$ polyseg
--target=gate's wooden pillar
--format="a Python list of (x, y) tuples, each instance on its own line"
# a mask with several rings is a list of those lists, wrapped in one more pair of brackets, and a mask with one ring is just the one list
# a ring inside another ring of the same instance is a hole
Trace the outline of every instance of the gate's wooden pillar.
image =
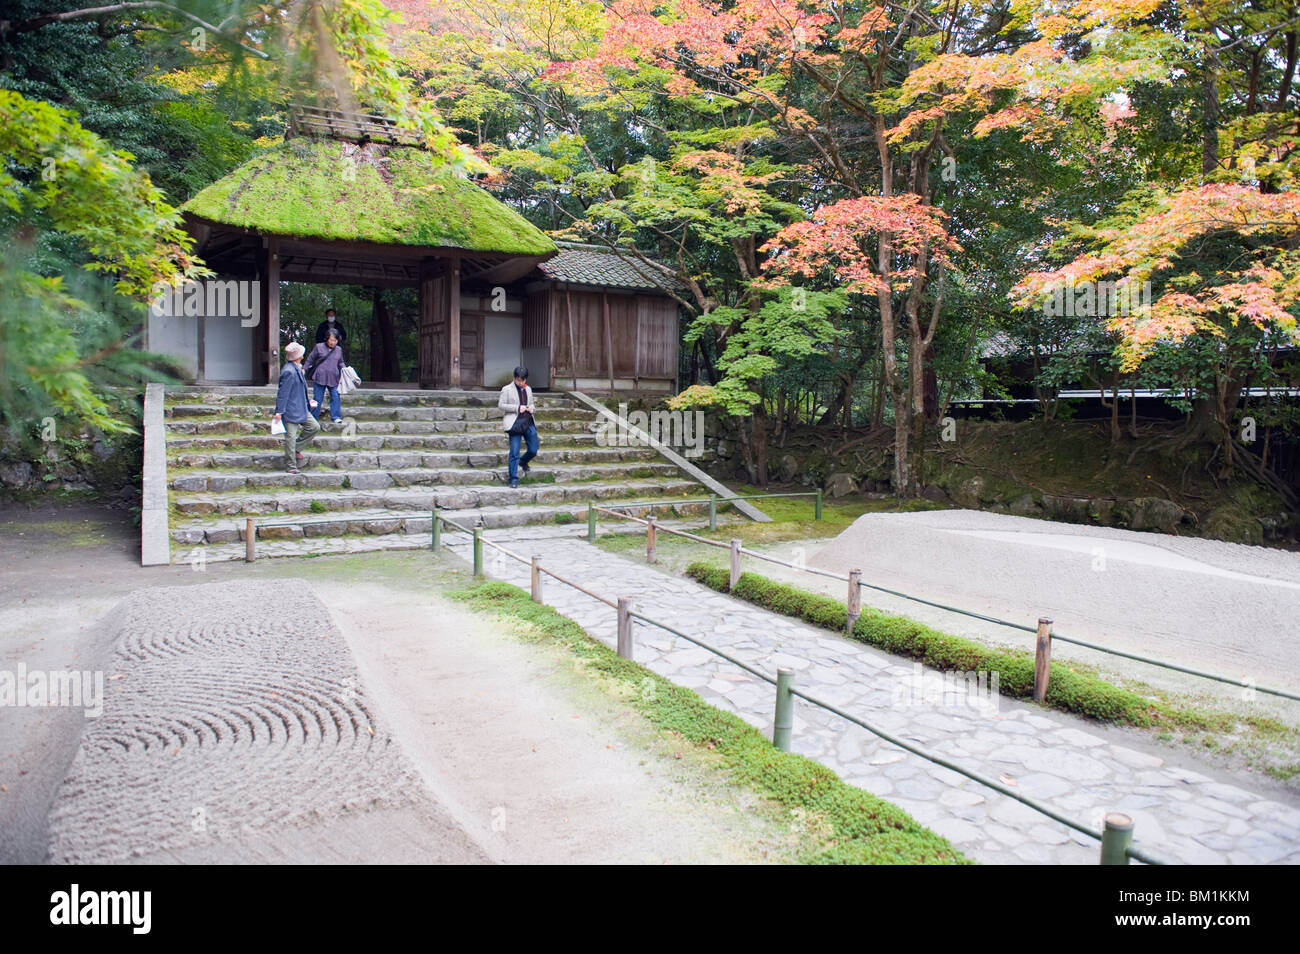
[(461, 388), (460, 307), (460, 257), (453, 257), (448, 260), (448, 278), (446, 285), (448, 298), (447, 307), (450, 362), (449, 387), (453, 389)]
[[(278, 239), (271, 237), (266, 237), (258, 270), (259, 278), (259, 323), (253, 330), (254, 366), (253, 370), (254, 380), (263, 380), (274, 385), (278, 380), (280, 365), (280, 258), (278, 252)], [(309, 350), (309, 342), (300, 342)]]

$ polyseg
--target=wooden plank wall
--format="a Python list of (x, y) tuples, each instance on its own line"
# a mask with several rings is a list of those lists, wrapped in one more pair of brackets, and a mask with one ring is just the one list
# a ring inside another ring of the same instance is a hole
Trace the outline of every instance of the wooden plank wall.
[(636, 374), (638, 343), (638, 317), (637, 299), (632, 296), (609, 294), (610, 335), (613, 349), (613, 372), (618, 377), (630, 377)]
[[(675, 382), (678, 369), (679, 324), (677, 303), (657, 296), (636, 296), (611, 292), (553, 289), (531, 295), (526, 305), (525, 346), (531, 345), (530, 332), (544, 323), (548, 324), (552, 379), (559, 386), (567, 386), (556, 379), (604, 380), (603, 391), (610, 388), (611, 365), (616, 388), (639, 387), (642, 382)], [(606, 303), (609, 316), (608, 337), (605, 326)]]
[(637, 319), (639, 339), (637, 377), (677, 379), (680, 339), (678, 305), (674, 300), (640, 295), (637, 300)]
[(599, 292), (585, 292), (556, 289), (549, 292), (551, 299), (550, 345), (552, 377), (597, 374), (608, 376), (607, 357), (602, 297)]

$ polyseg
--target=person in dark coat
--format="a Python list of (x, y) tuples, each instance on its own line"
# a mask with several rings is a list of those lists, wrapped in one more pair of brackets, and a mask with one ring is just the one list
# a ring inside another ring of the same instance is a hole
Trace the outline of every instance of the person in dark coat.
[(315, 339), (318, 344), (325, 342), (328, 334), (331, 330), (337, 332), (338, 344), (342, 345), (346, 340), (346, 332), (341, 323), (337, 321), (335, 310), (331, 308), (326, 311), (324, 320), (318, 326)]
[(299, 473), (298, 464), (305, 458), (300, 449), (307, 445), (320, 431), (320, 425), (310, 411), (318, 402), (308, 400), (306, 381), (301, 365), (304, 349), (302, 345), (292, 341), (285, 349), (286, 361), (280, 372), (274, 418), (284, 424), (284, 443), (286, 470), (291, 474)]
[(325, 392), (329, 393), (331, 420), (336, 424), (342, 423), (339, 384), (344, 365), (344, 358), (336, 332), (330, 331), (324, 342), (316, 344), (306, 363), (306, 375), (313, 383), (316, 406), (316, 418), (320, 418), (322, 397)]

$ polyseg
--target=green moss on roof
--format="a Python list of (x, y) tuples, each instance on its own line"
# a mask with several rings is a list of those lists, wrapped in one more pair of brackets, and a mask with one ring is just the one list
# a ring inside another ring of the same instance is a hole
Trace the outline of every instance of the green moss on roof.
[(256, 157), (188, 200), (182, 210), (214, 222), (281, 236), (360, 241), (412, 246), (451, 247), (472, 251), (545, 256), (557, 248), (543, 232), (469, 180), (435, 166), (432, 155), (417, 149), (393, 146), (298, 139)]

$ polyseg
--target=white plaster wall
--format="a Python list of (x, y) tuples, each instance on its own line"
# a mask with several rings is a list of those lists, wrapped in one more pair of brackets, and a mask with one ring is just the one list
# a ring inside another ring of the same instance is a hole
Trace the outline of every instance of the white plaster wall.
[[(148, 329), (147, 346), (149, 350), (172, 356), (182, 363), (190, 380), (245, 382), (254, 378), (253, 337), (259, 326), (245, 327), (239, 315), (222, 315), (217, 311), (203, 318), (193, 315), (157, 315), (151, 307), (148, 314)], [(201, 332), (204, 340), (204, 374), (199, 378), (199, 341)]]
[(253, 327), (242, 327), (239, 317), (207, 317), (205, 321), (205, 379), (217, 381), (236, 381), (251, 380), (254, 373), (252, 350), (254, 332), (260, 329)]
[(521, 361), (522, 329), (522, 317), (488, 314), (484, 319), (484, 386), (489, 387), (499, 387), (513, 380), (513, 370)]
[(147, 350), (171, 356), (179, 361), (186, 369), (188, 379), (193, 379), (197, 376), (198, 354), (198, 319), (191, 317), (172, 317), (155, 315), (150, 309), (147, 328)]

